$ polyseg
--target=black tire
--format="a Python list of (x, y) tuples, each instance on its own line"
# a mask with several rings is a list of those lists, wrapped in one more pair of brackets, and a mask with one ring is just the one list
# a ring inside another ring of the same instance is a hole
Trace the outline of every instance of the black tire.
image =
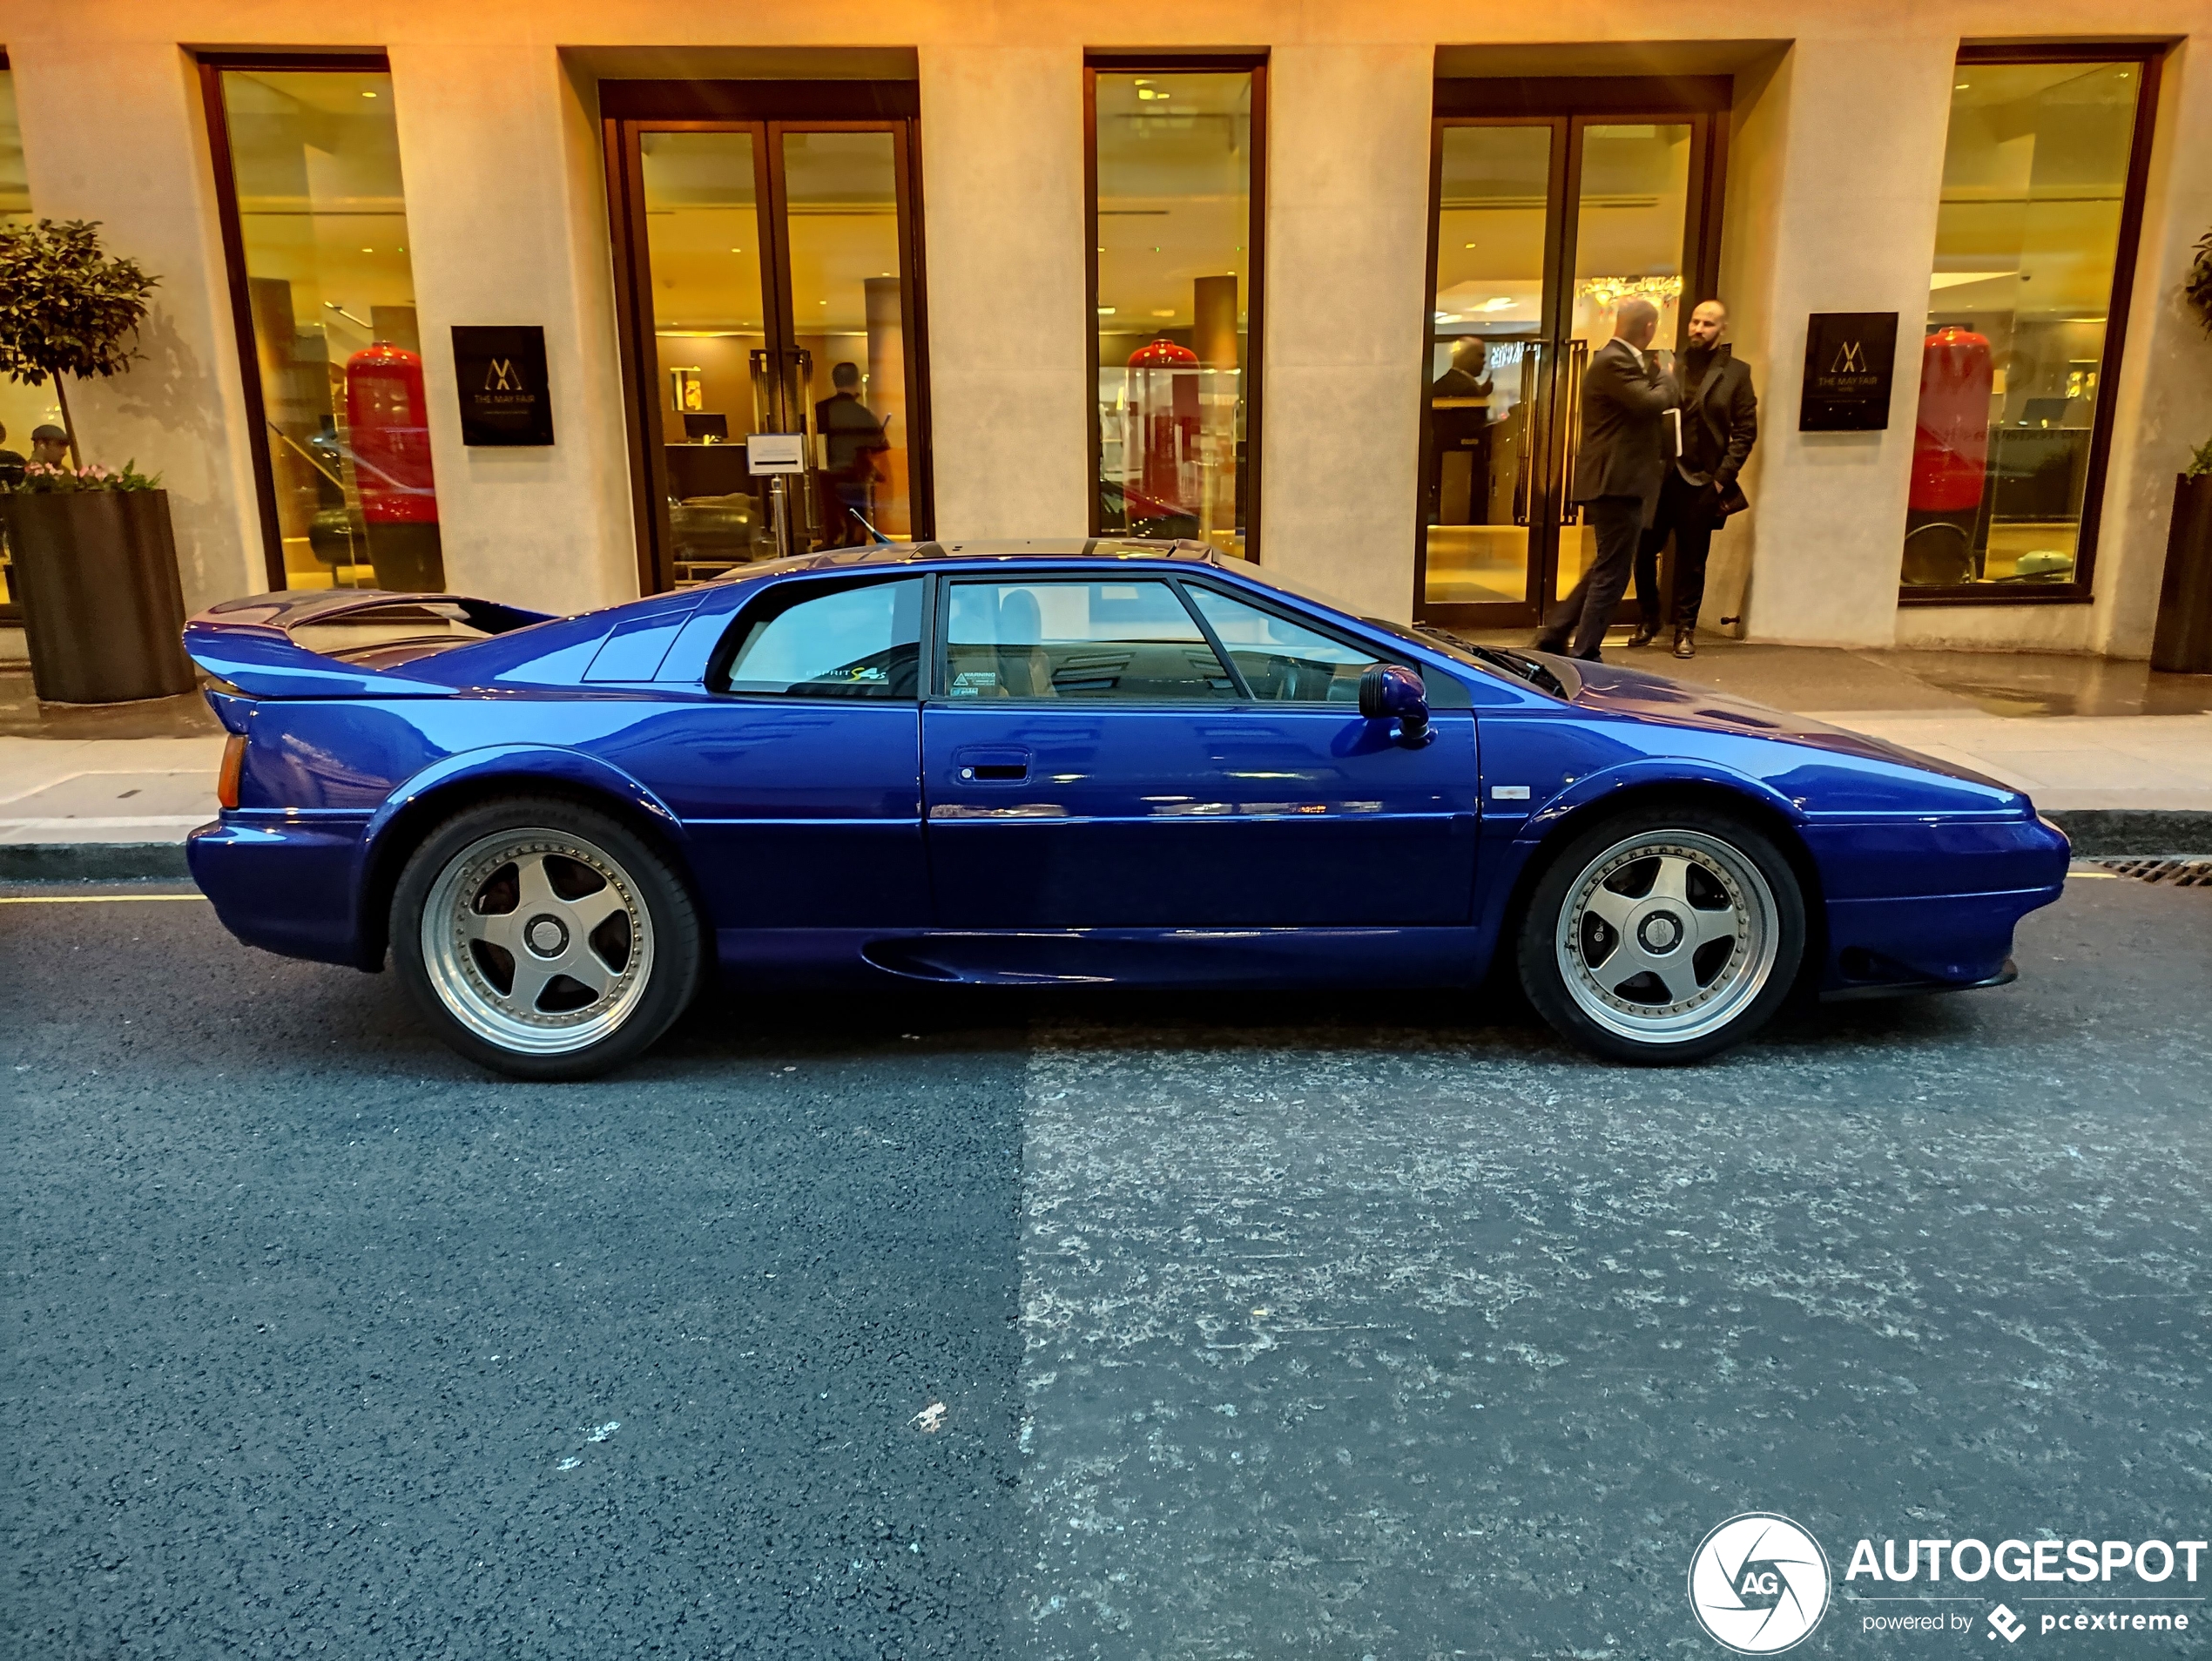
[(704, 935), (697, 908), (683, 879), (648, 841), (614, 814), (557, 798), (513, 796), (482, 802), (439, 824), (411, 854), (393, 894), (389, 935), (399, 975), (446, 1043), (483, 1067), (525, 1080), (561, 1081), (590, 1078), (630, 1062), (651, 1046), (687, 1008), (702, 978)]
[(1622, 810), (1577, 832), (1549, 858), (1531, 894), (1516, 942), (1521, 983), (1539, 1013), (1568, 1041), (1603, 1059), (1638, 1065), (1675, 1065), (1701, 1061), (1744, 1042), (1764, 1029), (1789, 999), (1804, 959), (1808, 935), (1804, 891), (1793, 867), (1768, 834), (1723, 810), (1656, 803)]

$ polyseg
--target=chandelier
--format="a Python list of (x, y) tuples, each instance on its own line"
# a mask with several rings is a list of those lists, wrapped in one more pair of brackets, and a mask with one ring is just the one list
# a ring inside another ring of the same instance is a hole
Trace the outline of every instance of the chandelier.
[(1679, 300), (1683, 282), (1679, 275), (1642, 277), (1597, 277), (1581, 280), (1577, 290), (1583, 298), (1601, 307), (1610, 307), (1627, 298), (1638, 297), (1658, 303)]

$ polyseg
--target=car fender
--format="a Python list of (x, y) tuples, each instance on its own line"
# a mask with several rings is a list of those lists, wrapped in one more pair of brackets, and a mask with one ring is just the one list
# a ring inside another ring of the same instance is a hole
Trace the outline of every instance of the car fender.
[(1758, 778), (1703, 759), (1640, 757), (1612, 764), (1572, 780), (1531, 813), (1513, 841), (1531, 845), (1546, 841), (1568, 820), (1628, 791), (1658, 787), (1711, 787), (1738, 795), (1774, 814), (1800, 832), (1809, 820), (1804, 807)]
[(631, 774), (589, 753), (560, 746), (508, 743), (457, 752), (428, 766), (395, 788), (364, 826), (362, 844), (372, 861), (390, 827), (428, 799), (460, 786), (496, 778), (525, 791), (534, 780), (577, 786), (606, 795), (644, 815), (678, 844), (689, 841), (681, 821), (657, 794)]

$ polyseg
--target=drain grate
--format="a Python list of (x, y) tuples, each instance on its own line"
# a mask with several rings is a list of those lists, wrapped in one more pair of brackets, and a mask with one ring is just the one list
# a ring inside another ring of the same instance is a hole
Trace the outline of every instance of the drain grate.
[(2153, 883), (2171, 883), (2179, 887), (2212, 886), (2212, 857), (2101, 860), (2097, 861), (2115, 874)]

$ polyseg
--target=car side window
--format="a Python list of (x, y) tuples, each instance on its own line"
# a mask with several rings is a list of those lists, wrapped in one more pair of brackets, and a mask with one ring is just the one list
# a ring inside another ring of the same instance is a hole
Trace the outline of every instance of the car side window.
[(809, 587), (772, 591), (738, 624), (738, 640), (723, 684), (727, 692), (819, 698), (914, 699), (917, 694), (924, 579), (911, 577), (824, 591)]
[(1255, 699), (1263, 700), (1357, 705), (1361, 674), (1376, 658), (1372, 650), (1343, 643), (1275, 613), (1197, 584), (1186, 590), (1239, 671)]
[(1025, 582), (955, 581), (948, 589), (946, 696), (960, 700), (1008, 699), (1161, 703), (1230, 702), (1240, 696), (1235, 682), (1169, 584), (1144, 579), (1096, 581), (1039, 579)]

